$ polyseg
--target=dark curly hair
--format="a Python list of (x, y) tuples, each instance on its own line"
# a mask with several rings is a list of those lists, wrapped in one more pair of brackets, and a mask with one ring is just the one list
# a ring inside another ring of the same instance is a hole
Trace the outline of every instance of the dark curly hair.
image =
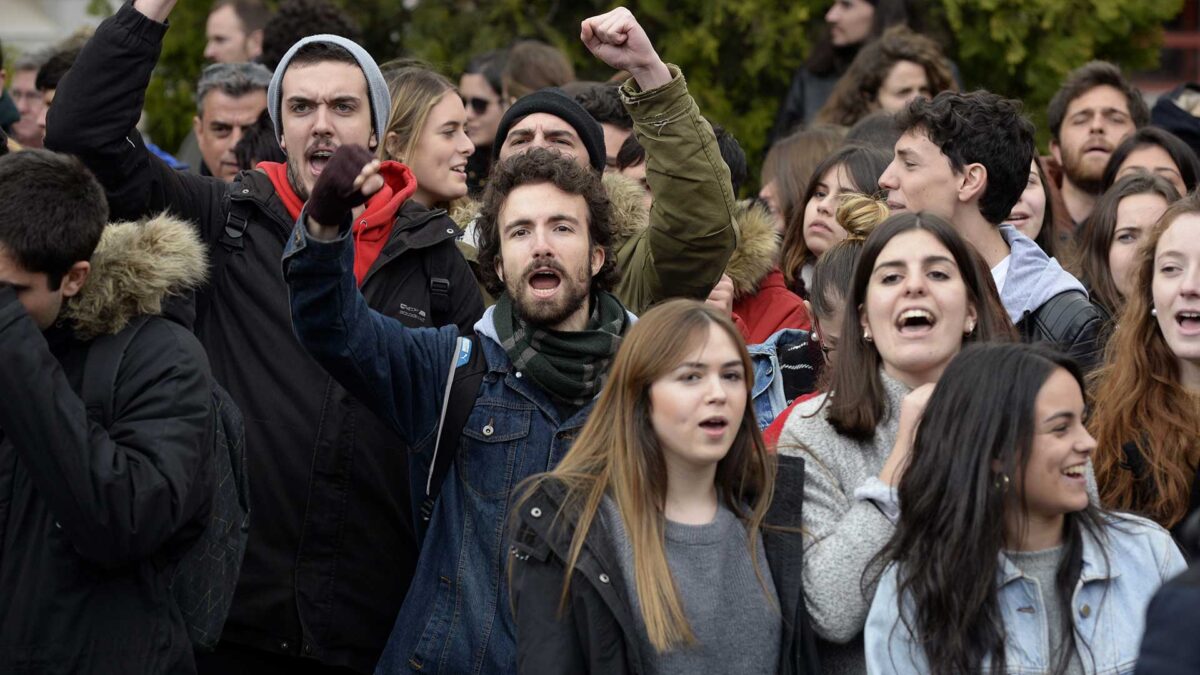
[(1111, 86), (1126, 96), (1130, 116), (1136, 129), (1145, 126), (1150, 122), (1150, 111), (1141, 94), (1123, 75), (1120, 69), (1114, 64), (1104, 61), (1091, 61), (1071, 72), (1060, 88), (1051, 99), (1047, 109), (1047, 121), (1052, 139), (1056, 142), (1060, 140), (1060, 131), (1065, 118), (1067, 109), (1071, 102), (1095, 88), (1102, 86)]
[(602, 248), (605, 254), (604, 263), (592, 279), (592, 290), (610, 291), (620, 279), (612, 246), (613, 239), (610, 201), (601, 183), (600, 174), (579, 165), (573, 160), (555, 151), (542, 148), (533, 148), (497, 164), (494, 168), (483, 196), (482, 206), (477, 223), (478, 262), (481, 279), (487, 291), (495, 297), (507, 289), (496, 271), (496, 262), (502, 259), (499, 226), (499, 214), (511, 192), (518, 187), (529, 185), (550, 184), (569, 194), (583, 196), (588, 206), (588, 233), (590, 246)]
[(924, 70), (931, 95), (944, 91), (957, 89), (949, 64), (936, 42), (903, 26), (896, 26), (889, 29), (877, 40), (862, 48), (846, 72), (839, 80), (828, 100), (816, 116), (816, 123), (851, 126), (876, 109), (879, 92), (895, 65), (902, 61), (914, 62)]
[(633, 130), (633, 119), (622, 102), (619, 91), (620, 85), (616, 83), (581, 81), (565, 83), (561, 88), (566, 94), (570, 96), (594, 118), (601, 124), (610, 124), (624, 130)]
[(988, 222), (998, 225), (1006, 219), (1024, 191), (1035, 151), (1033, 125), (1022, 113), (1022, 103), (982, 90), (968, 93), (942, 92), (931, 100), (917, 99), (897, 115), (897, 127), (904, 133), (917, 130), (925, 134), (947, 157), (954, 172), (959, 174), (967, 164), (982, 164), (987, 173), (987, 183), (979, 203), (980, 212)]
[(361, 44), (361, 31), (357, 23), (345, 12), (327, 0), (285, 0), (279, 7), (278, 11), (268, 22), (264, 30), (261, 63), (274, 71), (282, 58), (293, 45), (304, 37), (319, 34), (335, 34)]

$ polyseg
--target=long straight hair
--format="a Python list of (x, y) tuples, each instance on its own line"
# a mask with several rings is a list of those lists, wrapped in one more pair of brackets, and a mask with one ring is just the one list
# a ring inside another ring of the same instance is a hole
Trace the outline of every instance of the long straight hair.
[(1088, 287), (1092, 301), (1101, 306), (1112, 315), (1118, 314), (1123, 304), (1123, 299), (1113, 280), (1109, 260), (1109, 255), (1117, 225), (1117, 211), (1121, 202), (1128, 197), (1143, 194), (1159, 195), (1168, 205), (1178, 200), (1180, 196), (1174, 186), (1164, 178), (1147, 172), (1139, 171), (1117, 180), (1099, 199), (1091, 215), (1081, 227), (1077, 236), (1080, 243), (1080, 268), (1082, 279)]
[(912, 231), (926, 231), (933, 235), (952, 255), (965, 285), (968, 302), (976, 308), (977, 320), (975, 330), (963, 338), (964, 343), (1012, 340), (1016, 333), (1001, 304), (990, 273), (982, 259), (948, 223), (935, 215), (920, 212), (894, 214), (867, 236), (847, 293), (838, 358), (833, 370), (827, 407), (827, 419), (840, 434), (859, 440), (872, 439), (877, 426), (888, 412), (880, 370), (884, 361), (874, 344), (865, 340), (860, 323), (861, 307), (865, 306), (867, 291), (876, 260), (887, 244), (896, 236)]
[[(1097, 442), (1094, 466), (1102, 503), (1109, 508), (1139, 512), (1169, 528), (1185, 516), (1200, 454), (1200, 397), (1188, 392), (1181, 384), (1177, 358), (1165, 341), (1155, 317), (1151, 315), (1155, 252), (1161, 236), (1180, 216), (1200, 214), (1200, 193), (1193, 193), (1169, 206), (1144, 242), (1139, 255), (1134, 294), (1126, 299), (1113, 335), (1106, 348), (1104, 365), (1093, 375), (1094, 408), (1088, 425)], [(1126, 464), (1122, 445), (1134, 442), (1147, 468), (1145, 477), (1135, 476)], [(1146, 490), (1140, 481), (1147, 481), (1151, 489)]]
[(852, 183), (852, 191), (872, 196), (879, 194), (878, 180), (891, 160), (887, 152), (877, 148), (852, 144), (838, 150), (821, 161), (815, 168), (809, 179), (802, 197), (790, 210), (785, 210), (784, 234), (781, 252), (781, 266), (787, 285), (797, 294), (807, 298), (809, 294), (804, 291), (801, 270), (813, 257), (805, 241), (803, 229), (806, 206), (814, 196), (823, 175), (835, 168), (844, 167)]
[[(924, 650), (931, 674), (942, 675), (980, 672), (984, 659), (990, 659), (990, 672), (1005, 673), (1005, 627), (997, 593), (1001, 551), (1019, 542), (1005, 542), (1005, 511), (1016, 508), (1028, 513), (1024, 479), (1034, 441), (1036, 400), (1047, 379), (1059, 369), (1067, 371), (1083, 389), (1082, 371), (1071, 358), (1045, 346), (1017, 344), (984, 344), (967, 347), (948, 365), (928, 402), (914, 440), (910, 461), (898, 487), (898, 499), (904, 506), (894, 534), (878, 558), (897, 563), (897, 603), (912, 598), (912, 616), (901, 614), (904, 626)], [(1085, 530), (1102, 539), (1103, 525), (1100, 512), (1090, 504), (1084, 511), (1065, 514), (1064, 551), (1056, 576), (1063, 636), (1073, 635), (1071, 600), (1082, 564), (1082, 534)], [(1071, 650), (1063, 650), (1053, 667), (1056, 674), (1066, 671)], [(1009, 483), (1016, 490), (1017, 502), (1005, 495)]]
[(766, 594), (755, 545), (774, 492), (775, 465), (761, 437), (751, 401), (754, 368), (738, 330), (727, 315), (694, 300), (672, 300), (650, 310), (630, 329), (614, 361), (606, 386), (571, 450), (552, 472), (531, 477), (518, 487), (515, 514), (544, 481), (557, 481), (567, 488), (563, 509), (575, 522), (559, 610), (566, 608), (573, 573), (604, 496), (609, 493), (617, 505), (633, 551), (634, 583), (649, 641), (660, 653), (677, 646), (695, 644), (695, 636), (687, 620), (680, 595), (668, 565), (665, 548), (665, 502), (668, 478), (662, 446), (651, 423), (650, 386), (682, 363), (692, 351), (704, 344), (711, 326), (719, 327), (738, 347), (745, 375), (746, 405), (734, 440), (726, 456), (718, 462), (715, 481), (719, 497), (745, 524), (747, 533), (746, 547)]

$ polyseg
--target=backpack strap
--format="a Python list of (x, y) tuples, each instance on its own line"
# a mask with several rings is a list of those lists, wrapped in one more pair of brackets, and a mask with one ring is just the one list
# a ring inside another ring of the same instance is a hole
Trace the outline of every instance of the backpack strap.
[(457, 341), (456, 357), (448, 374), (442, 401), (442, 408), (436, 433), (434, 447), (425, 487), (425, 493), (418, 510), (420, 516), (418, 524), (419, 534), (422, 538), (428, 527), (437, 498), (453, 460), (454, 454), (472, 409), (484, 376), (487, 371), (487, 362), (475, 336), (460, 336)]
[(452, 286), (449, 279), (435, 274), (433, 256), (431, 251), (425, 251), (422, 256), (424, 269), (426, 276), (429, 280), (430, 304), (430, 325), (435, 326), (446, 325), (451, 312), (450, 293)]
[(144, 315), (133, 318), (124, 329), (114, 335), (103, 335), (94, 339), (89, 346), (85, 360), (81, 390), (81, 395), (90, 417), (106, 429), (110, 428), (115, 420), (114, 402), (117, 376), (125, 353), (135, 336), (150, 318)]

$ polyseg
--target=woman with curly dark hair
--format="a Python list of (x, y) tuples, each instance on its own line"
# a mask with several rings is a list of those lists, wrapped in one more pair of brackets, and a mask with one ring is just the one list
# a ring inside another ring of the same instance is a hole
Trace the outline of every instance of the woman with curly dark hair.
[(942, 91), (957, 89), (949, 63), (936, 42), (903, 26), (897, 26), (887, 30), (882, 37), (863, 48), (835, 87), (830, 97), (815, 117), (817, 123), (851, 126), (872, 112), (879, 111), (894, 113), (904, 108), (910, 100), (919, 96), (929, 98)]

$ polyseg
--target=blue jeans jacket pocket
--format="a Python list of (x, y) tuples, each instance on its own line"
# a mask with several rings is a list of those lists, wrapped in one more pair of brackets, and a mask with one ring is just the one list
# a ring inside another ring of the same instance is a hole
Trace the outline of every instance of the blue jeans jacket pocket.
[(506, 499), (510, 490), (514, 467), (518, 466), (530, 433), (532, 406), (514, 405), (513, 401), (479, 400), (476, 405), (463, 432), (464, 441), (460, 446), (458, 462), (464, 484), (477, 495), (486, 499)]

